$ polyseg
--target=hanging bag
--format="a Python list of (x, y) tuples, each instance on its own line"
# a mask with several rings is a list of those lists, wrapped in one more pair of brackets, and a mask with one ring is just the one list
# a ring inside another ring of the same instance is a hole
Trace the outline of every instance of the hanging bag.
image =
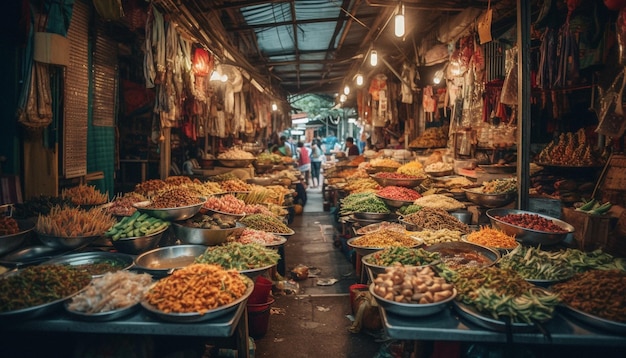
[(488, 4), (488, 8), (485, 13), (483, 17), (478, 21), (478, 32), (481, 45), (492, 41), (491, 29), (492, 19), (492, 10), (490, 7), (490, 0), (489, 0)]
[[(598, 133), (609, 137), (618, 138), (622, 136), (626, 127), (626, 119), (624, 116), (622, 95), (624, 88), (626, 85), (626, 76), (623, 69), (606, 92), (600, 94), (599, 99), (599, 108), (598, 117), (599, 123), (595, 131)], [(622, 79), (621, 86), (616, 88), (620, 78)]]

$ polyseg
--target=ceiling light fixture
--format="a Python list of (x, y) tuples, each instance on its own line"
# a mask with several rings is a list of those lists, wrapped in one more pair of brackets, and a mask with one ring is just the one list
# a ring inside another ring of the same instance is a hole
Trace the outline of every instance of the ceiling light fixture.
[(377, 51), (375, 50), (371, 50), (370, 55), (370, 65), (374, 67), (377, 66), (378, 60)]
[(433, 82), (434, 84), (438, 84), (442, 81), (444, 74), (443, 75), (443, 70), (437, 70), (434, 75)]
[(346, 96), (349, 95), (350, 91), (350, 87), (346, 85), (343, 90), (343, 91)]
[(278, 108), (276, 103), (272, 103), (271, 107), (272, 109), (272, 111), (277, 111)]
[(403, 37), (405, 33), (405, 22), (404, 9), (404, 5), (400, 2), (396, 16), (395, 14), (394, 23), (394, 32), (396, 37)]
[(364, 81), (363, 76), (363, 75), (359, 73), (359, 74), (356, 75), (356, 82), (357, 86), (362, 86)]
[(340, 97), (340, 102), (343, 103), (347, 100), (347, 96), (344, 94), (343, 93)]

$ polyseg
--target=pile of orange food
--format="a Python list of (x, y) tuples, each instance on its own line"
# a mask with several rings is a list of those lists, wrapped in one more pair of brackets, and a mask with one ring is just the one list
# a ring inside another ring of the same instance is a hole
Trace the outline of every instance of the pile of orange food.
[(483, 246), (491, 247), (508, 249), (512, 249), (518, 246), (518, 244), (514, 236), (511, 236), (499, 230), (492, 228), (483, 226), (479, 231), (471, 232), (467, 237), (467, 241), (473, 243)]
[(224, 270), (220, 265), (206, 264), (193, 264), (175, 271), (169, 276), (160, 280), (146, 293), (146, 301), (165, 313), (198, 313), (203, 314), (212, 309), (229, 304), (242, 297), (247, 289), (247, 284), (239, 273), (234, 270)]

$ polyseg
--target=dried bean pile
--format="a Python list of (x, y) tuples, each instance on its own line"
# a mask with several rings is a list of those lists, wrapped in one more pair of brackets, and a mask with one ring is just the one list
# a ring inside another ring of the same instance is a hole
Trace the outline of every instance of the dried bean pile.
[(176, 189), (171, 189), (157, 195), (152, 201), (146, 208), (152, 208), (157, 209), (182, 207), (194, 205), (202, 203), (202, 199), (198, 198), (192, 191), (185, 189), (174, 188)]
[(240, 220), (241, 223), (250, 228), (264, 231), (274, 233), (285, 234), (290, 233), (294, 230), (291, 229), (276, 217), (267, 215), (259, 214), (254, 214), (245, 217)]
[(420, 248), (396, 247), (388, 247), (380, 251), (375, 252), (366, 259), (368, 263), (379, 266), (390, 266), (393, 264), (397, 263), (405, 265), (417, 266), (428, 265), (440, 259), (439, 253), (435, 252), (430, 252)]
[(430, 267), (419, 268), (414, 266), (409, 266), (395, 265), (386, 269), (386, 272), (379, 274), (374, 281), (374, 293), (379, 296), (389, 301), (420, 304), (429, 304), (442, 301), (451, 297), (454, 293), (452, 284), (447, 283), (444, 278), (436, 276)]
[(522, 227), (533, 230), (546, 232), (557, 233), (563, 233), (568, 232), (551, 220), (545, 218), (537, 214), (532, 214), (524, 213), (522, 214), (509, 214), (502, 216), (495, 216), (496, 219), (503, 221), (510, 224)]
[(397, 186), (386, 186), (375, 193), (382, 197), (394, 200), (407, 201), (413, 201), (417, 199), (421, 198), (421, 194), (415, 190), (403, 187)]
[(382, 229), (356, 238), (352, 242), (353, 245), (363, 247), (381, 248), (395, 246), (399, 246), (412, 247), (417, 246), (418, 243), (416, 239), (404, 233), (386, 229)]
[(617, 270), (591, 270), (584, 273), (577, 274), (570, 280), (552, 286), (551, 289), (558, 294), (560, 299), (567, 304), (582, 311), (608, 320), (624, 323), (626, 323), (626, 272)]
[(11, 217), (1, 216), (0, 219), (0, 236), (11, 235), (19, 232), (20, 230), (16, 220)]
[(451, 215), (445, 210), (438, 208), (433, 208), (423, 207), (422, 209), (412, 214), (403, 217), (403, 221), (416, 226), (422, 230), (434, 230), (447, 229), (464, 233), (462, 234), (467, 234), (471, 231), (467, 225), (459, 221), (458, 219)]

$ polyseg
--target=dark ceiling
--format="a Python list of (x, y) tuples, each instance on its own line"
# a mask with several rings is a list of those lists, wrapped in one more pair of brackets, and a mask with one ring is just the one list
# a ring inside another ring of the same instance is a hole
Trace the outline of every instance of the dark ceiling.
[[(366, 57), (371, 49), (375, 49), (383, 60), (379, 66), (386, 66), (388, 70), (400, 67), (403, 61), (418, 62), (424, 38), (434, 38), (442, 25), (469, 7), (485, 11), (490, 0), (411, 0), (401, 1), (405, 8), (406, 33), (403, 38), (395, 37), (393, 31), (393, 17), (398, 10), (400, 2), (396, 0), (277, 0), (269, 1), (247, 0), (157, 0), (167, 11), (178, 16), (191, 32), (212, 42), (209, 46), (219, 48), (216, 53), (223, 63), (236, 65), (246, 70), (264, 86), (272, 88), (276, 94), (289, 95), (308, 93), (334, 93), (339, 91), (343, 83), (358, 72), (371, 71)], [(503, 24), (511, 25), (515, 18), (516, 10), (516, 0), (491, 0), (491, 6), (494, 10), (494, 30)]]

